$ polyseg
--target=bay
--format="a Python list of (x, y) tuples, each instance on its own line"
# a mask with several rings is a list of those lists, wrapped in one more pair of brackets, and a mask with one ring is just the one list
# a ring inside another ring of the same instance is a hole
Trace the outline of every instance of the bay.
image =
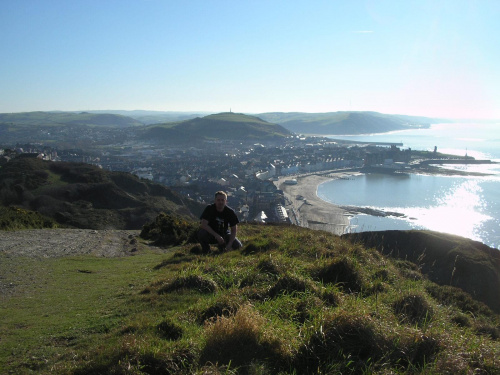
[[(397, 212), (405, 216), (401, 217), (389, 216), (383, 217), (360, 214), (352, 216), (347, 232), (354, 232), (384, 230), (426, 229), (458, 235), (476, 240), (496, 248), (500, 247), (500, 164), (472, 165), (444, 166), (471, 172), (481, 172), (491, 174), (487, 176), (455, 176), (410, 174), (405, 176), (372, 173), (361, 175), (349, 180), (342, 179), (329, 181), (318, 186), (317, 194), (319, 198), (335, 204), (371, 208), (388, 212)], [(484, 123), (478, 124), (468, 123), (434, 124), (428, 129), (415, 129), (382, 134), (347, 136), (331, 136), (331, 138), (374, 142), (403, 142), (403, 149), (424, 150), (433, 150), (436, 146), (439, 152), (462, 156), (466, 154), (477, 159), (488, 159), (500, 162), (500, 123)]]

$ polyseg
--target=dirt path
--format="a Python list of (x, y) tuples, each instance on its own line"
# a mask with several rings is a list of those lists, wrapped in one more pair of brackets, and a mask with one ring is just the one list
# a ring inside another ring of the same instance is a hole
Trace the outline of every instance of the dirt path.
[(0, 256), (18, 256), (40, 258), (47, 258), (87, 254), (102, 257), (117, 257), (129, 255), (137, 250), (137, 237), (141, 231), (135, 230), (100, 230), (74, 229), (43, 229), (39, 230), (0, 231)]
[(42, 229), (36, 230), (0, 231), (0, 304), (5, 303), (8, 298), (36, 286), (41, 281), (40, 276), (44, 271), (44, 266), (39, 260), (72, 256), (87, 255), (98, 257), (121, 257), (134, 255), (139, 253), (146, 247), (150, 249), (157, 249), (160, 253), (166, 250), (149, 246), (142, 241), (138, 241), (140, 230), (97, 230), (75, 229)]

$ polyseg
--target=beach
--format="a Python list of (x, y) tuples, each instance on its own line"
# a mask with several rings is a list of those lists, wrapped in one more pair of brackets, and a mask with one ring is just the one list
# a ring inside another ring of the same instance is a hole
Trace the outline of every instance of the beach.
[[(319, 184), (337, 178), (348, 178), (351, 176), (359, 174), (359, 172), (324, 171), (320, 173), (281, 177), (274, 184), (283, 192), (287, 203), (285, 207), (293, 224), (298, 225), (316, 230), (324, 230), (339, 235), (344, 234), (349, 226), (349, 212), (338, 206), (327, 202), (321, 199), (317, 195), (317, 188)], [(297, 180), (297, 184), (287, 184), (286, 181)]]

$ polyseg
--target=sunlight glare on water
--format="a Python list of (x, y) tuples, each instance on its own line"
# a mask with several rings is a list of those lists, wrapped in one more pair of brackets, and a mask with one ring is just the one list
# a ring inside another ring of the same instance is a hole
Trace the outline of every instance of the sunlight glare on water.
[(434, 230), (458, 235), (478, 240), (480, 239), (479, 232), (482, 223), (492, 218), (482, 213), (482, 209), (486, 203), (482, 199), (482, 189), (476, 180), (470, 179), (466, 179), (455, 186), (442, 196), (436, 198), (436, 205), (429, 207), (415, 207), (404, 209), (404, 213), (409, 217), (414, 219), (413, 223)]
[(411, 174), (406, 178), (388, 175), (378, 176), (369, 174), (356, 178), (354, 184), (348, 183), (353, 181), (335, 181), (318, 186), (318, 196), (335, 204), (374, 208), (404, 214), (404, 217), (388, 216), (384, 217), (361, 214), (354, 215), (346, 232), (382, 230), (428, 229), (457, 235), (477, 240), (497, 249), (500, 244), (500, 123), (452, 123), (434, 124), (428, 129), (405, 130), (382, 134), (347, 136), (335, 136), (345, 140), (368, 142), (402, 142), (405, 149), (433, 151), (437, 147), (437, 152), (462, 157), (466, 155), (479, 160), (491, 160), (493, 163), (477, 164), (446, 164), (436, 167), (444, 169), (458, 171), (461, 175), (452, 176)]

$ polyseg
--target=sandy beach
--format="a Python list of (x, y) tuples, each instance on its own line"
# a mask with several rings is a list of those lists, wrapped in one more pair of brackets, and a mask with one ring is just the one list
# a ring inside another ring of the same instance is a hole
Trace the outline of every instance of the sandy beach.
[[(283, 191), (287, 202), (286, 208), (293, 223), (305, 227), (317, 230), (324, 230), (339, 235), (345, 233), (349, 225), (349, 213), (340, 207), (320, 199), (317, 195), (317, 188), (319, 184), (337, 178), (346, 178), (355, 174), (359, 174), (359, 172), (352, 172), (327, 171), (316, 174), (311, 174), (295, 176), (281, 177), (275, 183), (277, 187)], [(298, 183), (293, 186), (284, 182), (293, 179)]]

